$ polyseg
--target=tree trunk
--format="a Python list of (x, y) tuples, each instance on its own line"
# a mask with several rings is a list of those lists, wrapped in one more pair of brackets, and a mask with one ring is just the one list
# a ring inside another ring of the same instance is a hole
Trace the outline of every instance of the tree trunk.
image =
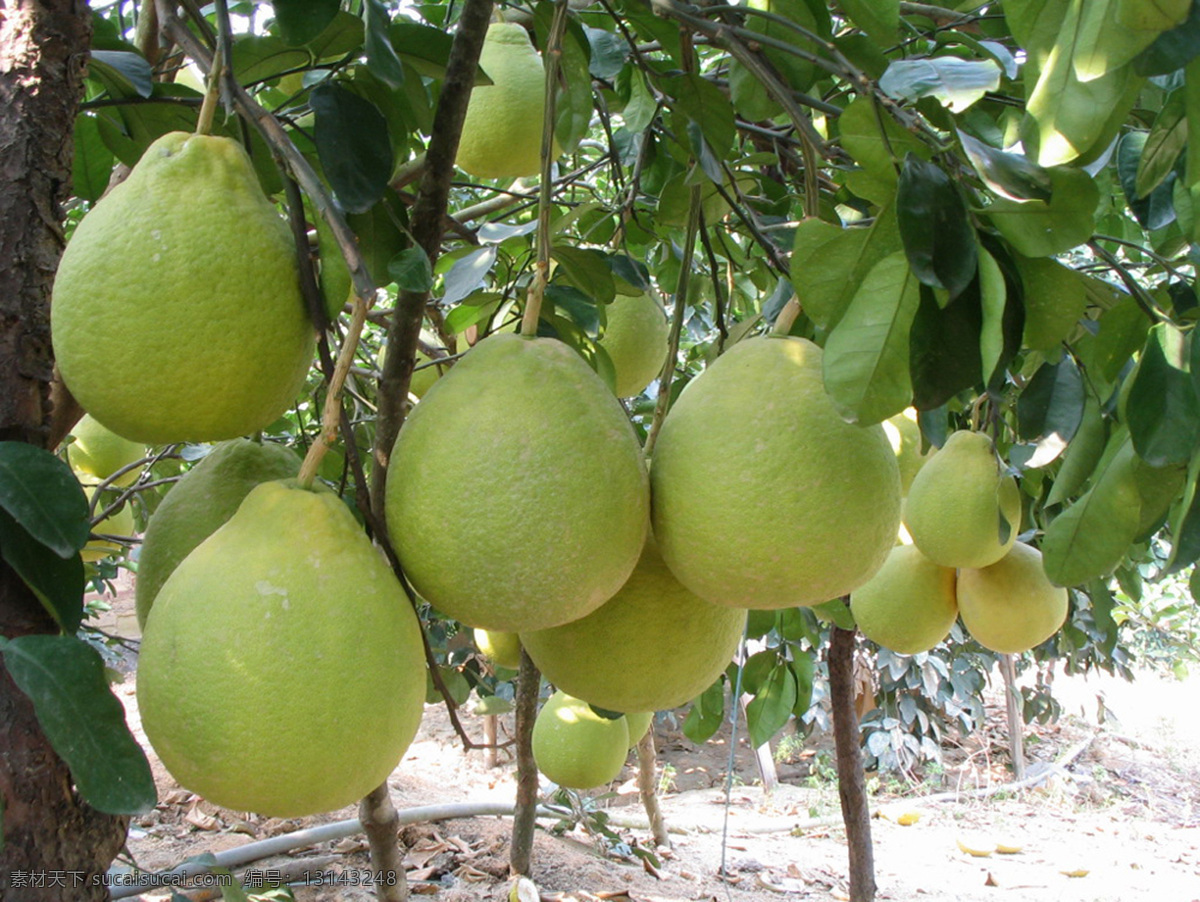
[(869, 807), (866, 793), (858, 723), (855, 706), (854, 659), (856, 632), (836, 627), (832, 629), (828, 661), (840, 803), (847, 836), (849, 863), (849, 902), (873, 902), (876, 889), (874, 873)]
[(647, 816), (651, 832), (656, 846), (667, 848), (671, 847), (669, 835), (662, 812), (657, 793), (656, 753), (653, 722), (650, 727), (637, 744), (638, 778), (639, 796)]
[[(0, 439), (48, 446), (53, 361), (49, 325), (50, 287), (64, 243), (62, 221), (71, 172), (73, 124), (81, 94), (90, 34), (90, 11), (84, 0), (8, 0), (0, 16)], [(97, 900), (110, 898), (102, 877), (124, 842), (128, 819), (100, 814), (85, 803), (74, 790), (70, 774), (41, 731), (31, 704), (0, 666), (0, 814), (3, 818), (0, 848), (0, 898), (37, 902), (45, 900)], [(55, 623), (9, 567), (0, 563), (0, 633), (7, 637), (57, 631)]]
[(517, 790), (510, 853), (510, 871), (513, 875), (531, 876), (531, 860), (539, 789), (538, 772), (532, 749), (532, 732), (536, 717), (541, 677), (540, 672), (526, 651), (522, 649), (515, 704), (515, 742), (517, 765)]
[(1023, 749), (1023, 722), (1020, 692), (1015, 683), (1016, 679), (1014, 657), (1011, 653), (1000, 656), (999, 665), (1006, 691), (1006, 709), (1008, 725), (1011, 762), (1014, 778), (1019, 781), (1025, 779), (1025, 761)]

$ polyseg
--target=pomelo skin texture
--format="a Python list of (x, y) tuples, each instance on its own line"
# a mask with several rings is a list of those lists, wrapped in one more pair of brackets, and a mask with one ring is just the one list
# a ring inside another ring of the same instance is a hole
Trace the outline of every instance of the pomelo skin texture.
[(635, 748), (650, 729), (656, 712), (632, 712), (625, 715), (629, 736), (629, 749)]
[(288, 228), (263, 194), (249, 158), (232, 139), (173, 132), (153, 142), (129, 176), (85, 215), (63, 254), (54, 285), (51, 313), (54, 351), (64, 382), (85, 409), (112, 431), (131, 440), (149, 443), (217, 441), (247, 434), (267, 426), (289, 407), (302, 387), (312, 356), (314, 336), (300, 292), (295, 253)]
[[(145, 455), (146, 449), (142, 443), (130, 441), (116, 434), (101, 424), (92, 416), (85, 414), (71, 431), (74, 440), (67, 448), (68, 462), (73, 469), (99, 481), (103, 481), (122, 468), (142, 459)], [(139, 469), (133, 469), (114, 480), (113, 484), (124, 487), (133, 483), (139, 475)]]
[(276, 444), (258, 444), (246, 439), (234, 439), (217, 445), (173, 486), (150, 518), (139, 555), (135, 595), (138, 624), (144, 629), (149, 612), (161, 587), (181, 561), (197, 546), (232, 517), (249, 492), (260, 483), (297, 476), (301, 462), (291, 450)]
[(392, 453), (386, 490), (386, 518), (399, 558), (418, 593), (442, 613), (473, 627), (511, 632), (545, 629), (585, 616), (617, 593), (637, 563), (648, 530), (649, 487), (640, 447), (623, 409), (605, 384), (572, 348), (556, 340), (501, 333), (486, 337), (430, 388), (400, 431)]
[(618, 397), (631, 397), (641, 394), (652, 381), (660, 375), (668, 350), (669, 327), (665, 313), (655, 298), (648, 293), (635, 297), (617, 297), (606, 309), (606, 326), (599, 343), (611, 357), (616, 377), (615, 391)]
[(641, 712), (672, 709), (688, 702), (708, 688), (730, 663), (745, 629), (746, 611), (709, 603), (683, 587), (666, 566), (651, 538), (629, 580), (613, 598), (583, 618), (546, 630), (522, 633), (521, 642), (544, 676), (557, 687), (596, 706), (610, 711)]
[(301, 817), (350, 805), (381, 784), (393, 770), (417, 731), (425, 697), (425, 658), (416, 615), (392, 572), (342, 502), (333, 492), (306, 490), (286, 480), (257, 486), (231, 520), (192, 552), (164, 584), (146, 623), (137, 676), (138, 701), (147, 735), (168, 770), (184, 786), (220, 806), (278, 817)]
[(521, 658), (521, 644), (519, 636), (515, 633), (474, 629), (473, 634), (476, 645), (480, 652), (499, 666), (514, 670), (519, 669)]
[[(991, 439), (983, 433), (960, 430), (950, 435), (942, 449), (927, 462), (914, 477), (904, 507), (904, 523), (913, 541), (927, 557), (941, 566), (959, 568), (985, 567), (1001, 559), (1012, 546), (1020, 529), (1021, 509), (1020, 492), (1013, 477), (1003, 473)], [(1001, 518), (1008, 523), (1007, 535), (1002, 542)]]
[(539, 173), (544, 114), (545, 75), (542, 59), (534, 48), (525, 29), (516, 23), (494, 23), (489, 26), (478, 62), (493, 83), (489, 85), (476, 85), (472, 91), (455, 161), (458, 167), (475, 177), (514, 179)]
[(897, 538), (901, 503), (899, 467), (882, 428), (852, 425), (841, 420), (822, 386), (822, 350), (805, 339), (770, 336), (748, 339), (734, 345), (686, 388), (662, 424), (651, 467), (654, 533), (666, 564), (685, 586), (713, 603), (756, 610), (818, 604), (846, 594), (869, 579), (882, 564)]
[(893, 548), (883, 566), (870, 580), (851, 593), (850, 606), (859, 630), (869, 639), (897, 653), (910, 655), (929, 650), (947, 637), (957, 617), (956, 574), (954, 569), (941, 567), (928, 560), (915, 545), (899, 545)]
[(1001, 560), (983, 569), (964, 569), (959, 572), (957, 590), (959, 613), (968, 632), (983, 646), (999, 653), (1020, 653), (1030, 650), (1053, 635), (1064, 624), (1068, 611), (1068, 589), (1052, 585), (1045, 573), (1041, 551), (1023, 543), (1016, 543)]
[(607, 784), (617, 777), (627, 757), (629, 746), (627, 718), (606, 719), (595, 713), (587, 703), (559, 691), (551, 696), (537, 716), (532, 734), (532, 749), (539, 771), (549, 779), (561, 786), (583, 790)]

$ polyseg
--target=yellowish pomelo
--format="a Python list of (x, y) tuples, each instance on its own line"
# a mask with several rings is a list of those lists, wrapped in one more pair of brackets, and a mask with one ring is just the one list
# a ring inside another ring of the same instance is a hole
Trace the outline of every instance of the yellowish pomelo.
[(772, 609), (821, 603), (850, 592), (868, 580), (882, 564), (896, 540), (900, 518), (900, 478), (896, 458), (881, 427), (851, 425), (841, 419), (823, 388), (821, 349), (805, 339), (773, 336), (743, 340), (728, 350), (686, 388), (664, 422), (655, 448), (652, 472), (654, 532), (667, 565), (684, 585), (710, 602), (744, 608)]
[(537, 174), (540, 170), (540, 157), (543, 129), (545, 80), (543, 63), (523, 27), (514, 23), (498, 22), (489, 26), (479, 59), (480, 65), (493, 84), (473, 87), (455, 161), (458, 167), (475, 177), (513, 179)]
[(521, 656), (521, 644), (519, 636), (515, 633), (491, 630), (475, 629), (473, 634), (476, 645), (480, 652), (499, 666), (514, 670), (520, 668)]
[(227, 138), (174, 132), (151, 144), (128, 178), (85, 215), (64, 252), (55, 281), (51, 311), (54, 352), (65, 383), (84, 408), (112, 431), (129, 439), (149, 443), (220, 440), (247, 434), (269, 425), (290, 406), (304, 383), (315, 340), (300, 292), (294, 247), (287, 226), (264, 196), (248, 156), (237, 143)]
[(1068, 611), (1068, 589), (1053, 585), (1045, 574), (1041, 551), (1023, 543), (1016, 543), (1000, 561), (981, 569), (961, 569), (958, 576), (957, 595), (960, 615), (967, 630), (981, 645), (999, 653), (1020, 653), (1030, 650), (1056, 633), (1065, 621)]
[(606, 710), (632, 712), (663, 710), (683, 705), (708, 688), (730, 663), (745, 629), (746, 611), (707, 602), (684, 587), (664, 564), (655, 544), (650, 538), (631, 577), (615, 596), (589, 615), (553, 628), (520, 634), (522, 643), (544, 676), (558, 688)]
[[(89, 414), (85, 414), (71, 431), (74, 441), (66, 447), (67, 461), (73, 469), (102, 482), (119, 470), (142, 459), (145, 455), (146, 449), (144, 444), (123, 438), (101, 424)], [(138, 469), (132, 469), (113, 481), (114, 485), (124, 487), (133, 483), (139, 475)]]
[(923, 555), (915, 545), (903, 544), (894, 547), (880, 570), (869, 580), (850, 594), (850, 606), (859, 630), (869, 639), (899, 654), (914, 654), (931, 649), (948, 635), (958, 615), (955, 591), (956, 571), (935, 564)]
[(135, 596), (138, 623), (144, 629), (149, 612), (161, 587), (181, 561), (197, 546), (231, 518), (250, 491), (260, 483), (297, 476), (300, 464), (298, 457), (286, 447), (270, 443), (258, 444), (246, 439), (234, 439), (217, 445), (172, 487), (150, 518), (139, 554)]
[[(123, 506), (111, 515), (92, 524), (91, 533), (96, 536), (115, 536), (126, 537), (134, 535), (135, 525), (132, 501), (127, 499)], [(94, 563), (104, 558), (124, 555), (127, 549), (126, 545), (111, 539), (99, 538), (91, 538), (81, 551), (81, 556), (84, 561)], [(94, 510), (98, 516), (118, 497), (117, 491), (104, 491)], [(96, 490), (95, 486), (84, 485), (84, 489), (90, 501)]]
[(431, 388), (402, 427), (392, 452), (386, 495), (386, 517), (399, 557), (419, 594), (443, 613), (473, 627), (514, 632), (548, 628), (586, 615), (616, 594), (636, 565), (648, 528), (649, 484), (638, 441), (618, 400), (576, 352), (558, 340), (501, 333), (483, 339)]
[(606, 309), (606, 326), (599, 342), (612, 361), (616, 377), (616, 394), (621, 398), (639, 395), (661, 372), (667, 355), (669, 327), (665, 312), (654, 297), (648, 293), (633, 297), (618, 296)]
[(256, 486), (231, 520), (188, 555), (163, 586), (146, 623), (138, 668), (137, 695), (146, 734), (168, 770), (185, 787), (224, 807), (279, 817), (301, 817), (350, 805), (386, 780), (414, 736), (422, 714), (425, 691), (425, 662), (418, 621), (399, 583), (344, 504), (333, 492), (306, 490), (286, 480)]
[(915, 409), (909, 408), (880, 424), (883, 429), (896, 456), (900, 472), (902, 494), (907, 495), (916, 474), (933, 455), (937, 449), (932, 447), (926, 452), (922, 453), (922, 436)]
[(632, 712), (625, 715), (629, 737), (629, 749), (636, 747), (649, 730), (656, 712)]
[(539, 771), (549, 779), (561, 786), (577, 789), (588, 789), (606, 784), (616, 778), (625, 762), (629, 747), (628, 722), (624, 716), (611, 719), (601, 717), (585, 702), (558, 690), (545, 704), (536, 718), (532, 736), (533, 753)]
[(984, 568), (1003, 557), (1012, 546), (1020, 529), (1021, 503), (1019, 490), (1013, 477), (1005, 474), (989, 436), (961, 429), (950, 436), (943, 447), (914, 477), (904, 506), (904, 522), (913, 541), (930, 560), (947, 568)]

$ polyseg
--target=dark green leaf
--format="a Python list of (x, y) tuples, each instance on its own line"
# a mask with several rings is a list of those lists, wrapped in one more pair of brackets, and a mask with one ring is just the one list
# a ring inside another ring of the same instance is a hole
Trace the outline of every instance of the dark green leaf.
[(698, 124), (702, 136), (718, 159), (724, 159), (731, 149), (735, 133), (735, 119), (733, 109), (728, 99), (711, 82), (694, 74), (668, 76), (659, 79), (660, 86), (674, 101), (670, 106), (678, 121), (676, 128), (678, 134), (686, 134), (686, 121)]
[(545, 288), (545, 300), (552, 304), (556, 310), (560, 310), (590, 338), (594, 340), (600, 332), (600, 317), (596, 302), (590, 297), (572, 286), (552, 283)]
[(711, 686), (695, 699), (682, 727), (685, 736), (694, 743), (702, 744), (714, 735), (720, 727), (724, 719), (724, 704), (725, 688), (723, 678), (718, 678)]
[(1141, 75), (1164, 75), (1182, 68), (1200, 54), (1200, 3), (1193, 3), (1186, 21), (1173, 29), (1163, 32), (1144, 50), (1134, 59), (1134, 68)]
[(900, 9), (899, 0), (843, 0), (841, 6), (852, 22), (866, 33), (878, 44), (890, 47), (896, 40), (899, 23)]
[(630, 52), (628, 44), (618, 34), (602, 29), (583, 26), (590, 46), (590, 57), (589, 70), (592, 76), (598, 79), (612, 80), (622, 70)]
[(396, 282), (401, 291), (416, 292), (428, 292), (433, 286), (433, 272), (428, 256), (421, 247), (409, 247), (398, 254), (388, 263), (388, 273), (392, 280)]
[(812, 695), (815, 664), (815, 654), (801, 653), (789, 662), (797, 687), (796, 701), (793, 707), (793, 715), (799, 718), (804, 717), (812, 703)]
[(72, 192), (82, 199), (93, 202), (99, 199), (107, 188), (115, 161), (114, 156), (102, 139), (97, 118), (82, 112), (76, 118), (74, 132), (74, 153), (72, 171)]
[(975, 278), (977, 267), (975, 236), (964, 203), (954, 183), (940, 167), (910, 153), (905, 159), (899, 179), (896, 200), (897, 220), (909, 263), (918, 280), (929, 286), (946, 290), (953, 299)]
[(150, 97), (153, 90), (153, 70), (149, 63), (139, 54), (125, 51), (92, 50), (87, 75), (103, 84), (111, 95), (117, 97), (129, 97), (135, 94), (142, 97)]
[(65, 633), (72, 634), (78, 629), (83, 615), (83, 597), (85, 582), (83, 563), (77, 552), (64, 558), (31, 537), (12, 517), (7, 511), (0, 510), (0, 555), (34, 593)]
[(1146, 132), (1131, 132), (1123, 136), (1118, 145), (1116, 163), (1117, 173), (1127, 205), (1139, 223), (1148, 230), (1160, 229), (1175, 220), (1173, 193), (1176, 177), (1174, 172), (1165, 173), (1159, 181), (1149, 186), (1149, 196), (1140, 195), (1139, 181), (1143, 181), (1143, 163), (1147, 158), (1144, 151), (1147, 141)]
[(756, 748), (765, 745), (787, 722), (797, 701), (797, 689), (795, 676), (786, 662), (778, 662), (774, 668), (765, 684), (760, 687), (746, 707), (747, 726), (751, 745)]
[[(450, 33), (434, 27), (397, 18), (391, 26), (391, 43), (396, 51), (421, 74), (433, 78), (443, 78), (453, 39)], [(490, 80), (477, 73), (476, 84), (491, 84)]]
[(1200, 455), (1195, 455), (1190, 463), (1184, 492), (1172, 521), (1172, 532), (1173, 541), (1170, 555), (1164, 572), (1168, 574), (1178, 572), (1200, 559), (1200, 486)]
[(320, 61), (333, 60), (355, 52), (363, 46), (364, 38), (364, 26), (361, 18), (344, 10), (339, 10), (325, 29), (307, 44), (307, 48), (315, 60)]
[(560, 62), (560, 77), (563, 81), (556, 98), (555, 136), (562, 150), (567, 153), (574, 152), (582, 138), (586, 136), (590, 122), (593, 108), (592, 91), (592, 78), (589, 68), (589, 44), (581, 26), (576, 22), (571, 22), (563, 36), (562, 51)]
[(1037, 442), (1037, 449), (1027, 463), (1030, 468), (1041, 467), (1058, 457), (1075, 435), (1083, 417), (1085, 405), (1085, 392), (1083, 375), (1072, 358), (1066, 356), (1060, 364), (1043, 364), (1022, 392), (1017, 403), (1018, 433), (1023, 440)]
[(1068, 445), (1050, 491), (1045, 502), (1047, 506), (1057, 505), (1075, 495), (1087, 482), (1101, 458), (1107, 441), (1107, 428), (1097, 400), (1089, 395), (1086, 399), (1082, 419), (1074, 437)]
[(281, 37), (274, 35), (249, 35), (240, 37), (234, 44), (232, 68), (240, 84), (249, 85), (272, 79), (284, 73), (306, 67), (311, 61), (311, 54), (307, 49), (290, 46)]
[(320, 34), (332, 20), (340, 8), (340, 0), (272, 0), (277, 24), (280, 36), (284, 41), (293, 46), (306, 44)]
[(316, 116), (315, 139), (322, 166), (339, 200), (348, 212), (357, 213), (370, 209), (383, 195), (392, 172), (392, 147), (385, 120), (376, 106), (355, 94), (335, 84), (325, 83), (314, 88), (311, 93), (310, 104)]
[(564, 244), (554, 245), (551, 251), (551, 257), (559, 266), (562, 276), (570, 284), (599, 303), (611, 303), (616, 295), (612, 269), (608, 259), (603, 252), (590, 248), (579, 248)]
[(1186, 333), (1167, 323), (1160, 323), (1151, 329), (1130, 390), (1126, 409), (1129, 428), (1135, 450), (1143, 460), (1155, 467), (1186, 463), (1200, 444), (1200, 401), (1193, 379), (1200, 375), (1191, 373)]
[(141, 814), (152, 809), (156, 801), (155, 786), (147, 759), (126, 725), (124, 710), (107, 685), (103, 662), (95, 649), (73, 636), (29, 635), (10, 640), (0, 639), (0, 650), (13, 681), (31, 700), (42, 729), (61, 758), (67, 763), (81, 795), (92, 807), (109, 814)]
[(1145, 198), (1164, 181), (1174, 167), (1187, 141), (1188, 133), (1185, 99), (1185, 91), (1174, 91), (1156, 116), (1151, 132), (1146, 136), (1139, 160), (1134, 194), (1138, 198)]
[(946, 308), (939, 307), (932, 290), (922, 287), (919, 306), (910, 331), (909, 356), (914, 405), (919, 411), (939, 407), (960, 392), (982, 382), (982, 359), (980, 349), (980, 337), (982, 329), (982, 309), (979, 292), (972, 287)]
[(644, 263), (636, 260), (624, 254), (615, 254), (608, 258), (614, 275), (618, 279), (628, 284), (641, 292), (649, 290), (651, 286), (649, 272)]
[(998, 64), (990, 59), (965, 60), (955, 56), (944, 56), (934, 58), (893, 60), (879, 82), (880, 89), (898, 99), (913, 102), (931, 95), (953, 112), (963, 112), (987, 92), (998, 90), (1002, 72)]
[(1035, 200), (1015, 201), (1001, 198), (990, 205), (985, 212), (995, 226), (1020, 254), (1030, 257), (1043, 257), (1065, 252), (1088, 240), (1093, 233), (1094, 216), (1099, 200), (1099, 189), (1090, 176), (1080, 169), (1059, 166), (1051, 168), (1052, 193), (1049, 202)]
[(364, 0), (363, 10), (365, 21), (365, 51), (368, 69), (375, 77), (392, 88), (400, 88), (405, 82), (403, 66), (390, 40), (389, 33), (391, 22), (387, 11), (379, 0)]
[(46, 546), (62, 558), (72, 556), (86, 544), (90, 529), (87, 500), (77, 480), (67, 465), (48, 451), (20, 442), (0, 442), (0, 506), (38, 542)]
[(960, 130), (957, 134), (961, 144), (975, 170), (992, 191), (1011, 200), (1030, 200), (1049, 201), (1052, 191), (1051, 177), (1048, 170), (1032, 162), (1024, 155), (1005, 152), (992, 147)]

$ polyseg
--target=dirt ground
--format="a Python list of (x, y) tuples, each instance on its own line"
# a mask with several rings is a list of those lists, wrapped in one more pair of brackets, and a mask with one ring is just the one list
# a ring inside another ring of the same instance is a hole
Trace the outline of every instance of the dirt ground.
[[(1054, 688), (1066, 711), (1059, 723), (1025, 732), (1031, 773), (1079, 753), (1035, 788), (983, 797), (966, 793), (1011, 782), (1002, 706), (992, 698), (987, 730), (947, 747), (944, 769), (913, 786), (888, 775), (867, 774), (881, 816), (871, 820), (878, 899), (936, 902), (1200, 902), (1200, 676), (1183, 682), (1145, 675), (1132, 685), (1119, 680), (1057, 677)], [(692, 745), (679, 731), (683, 711), (660, 714), (654, 728), (664, 788), (660, 798), (673, 843), (648, 864), (629, 852), (652, 845), (636, 792), (633, 762), (607, 792), (586, 807), (604, 812), (618, 843), (551, 818), (540, 821), (533, 854), (533, 877), (544, 899), (613, 899), (641, 902), (808, 900), (845, 900), (847, 860), (827, 739), (811, 740), (778, 762), (779, 787), (765, 794), (755, 758), (741, 739), (736, 744), (732, 781), (727, 781), (730, 741), (728, 728), (703, 746)], [(353, 808), (312, 819), (280, 821), (215, 808), (177, 785), (150, 752), (160, 798), (156, 810), (131, 824), (127, 858), (116, 867), (161, 871), (196, 856), (355, 817)], [(410, 892), (440, 902), (507, 898), (510, 819), (493, 815), (414, 823), (403, 828)], [(463, 752), (442, 706), (428, 706), (421, 731), (388, 782), (397, 809), (454, 803), (511, 803), (515, 794), (515, 766), (502, 751), (497, 767), (485, 767), (482, 751)], [(324, 885), (291, 886), (298, 902), (373, 899), (361, 883), (369, 871), (365, 840), (357, 834), (314, 843), (236, 869), (252, 894), (256, 877), (319, 875)], [(107, 631), (132, 637), (137, 630), (127, 592), (122, 592), (100, 623)], [(131, 653), (121, 666), (126, 680), (116, 688), (135, 734), (149, 752), (137, 715)], [(978, 858), (960, 849), (960, 839), (972, 848), (998, 843), (1021, 851)], [(221, 899), (219, 891), (187, 889), (184, 899)], [(482, 720), (464, 714), (467, 731), (482, 741)], [(123, 896), (143, 900), (168, 899), (168, 890)], [(501, 736), (513, 727), (501, 717)]]

